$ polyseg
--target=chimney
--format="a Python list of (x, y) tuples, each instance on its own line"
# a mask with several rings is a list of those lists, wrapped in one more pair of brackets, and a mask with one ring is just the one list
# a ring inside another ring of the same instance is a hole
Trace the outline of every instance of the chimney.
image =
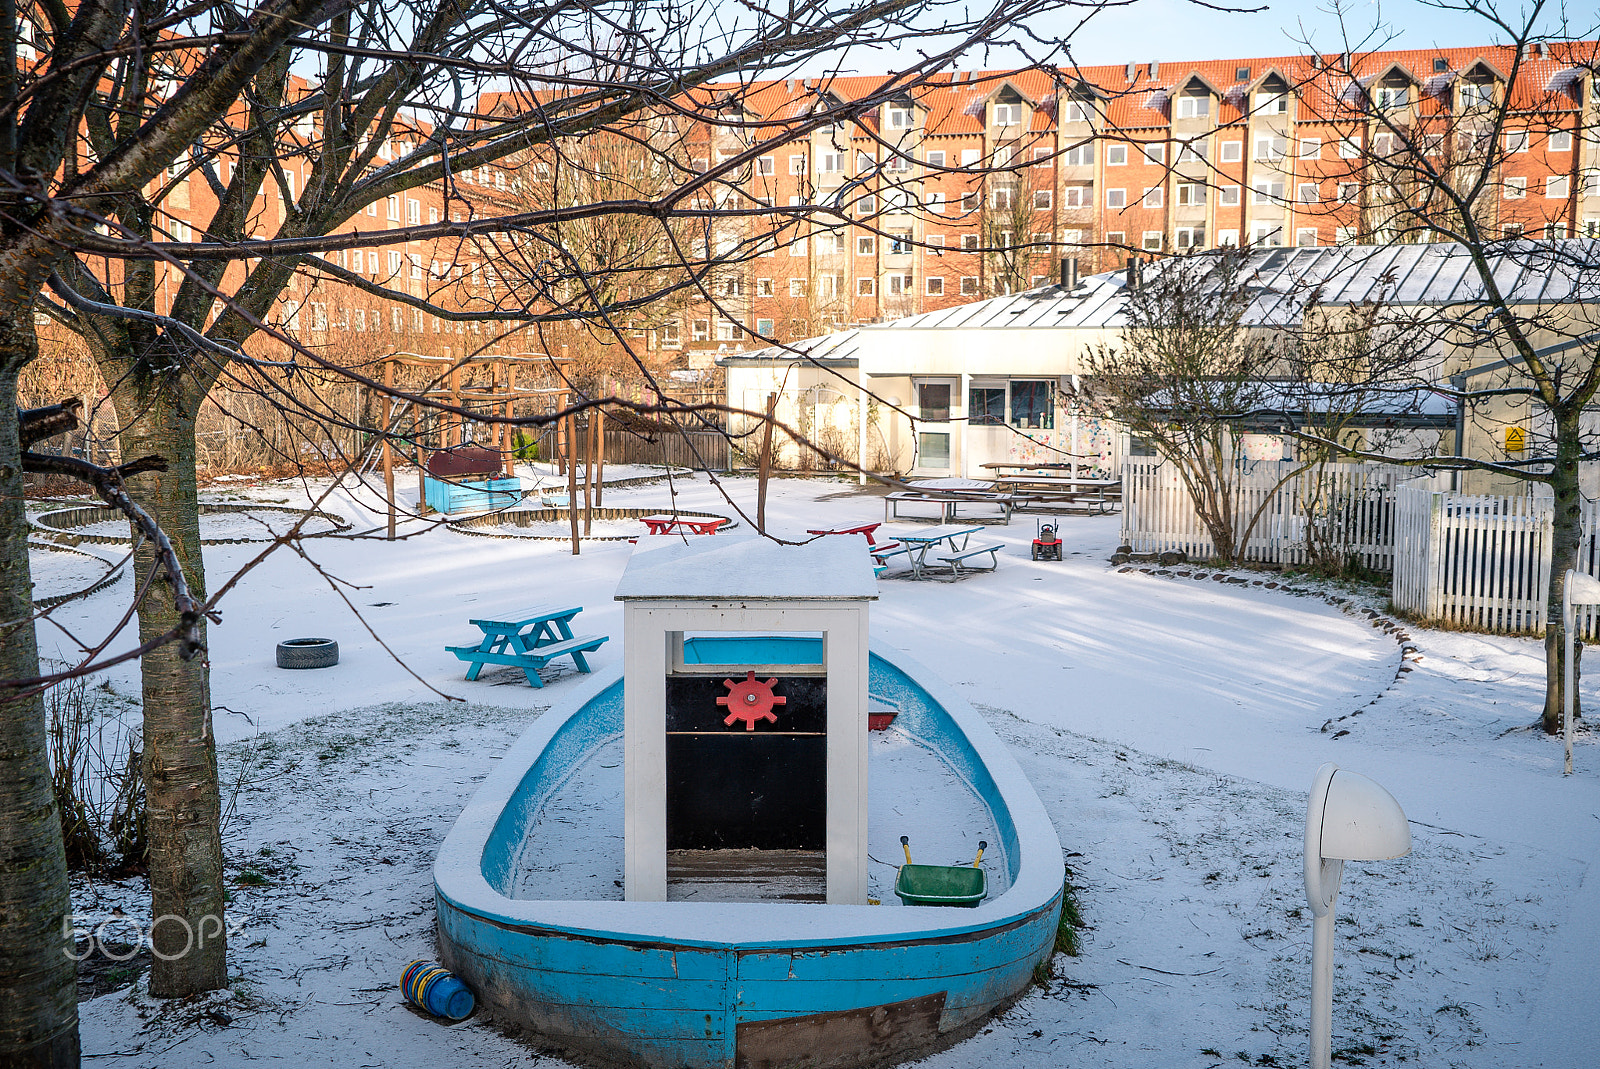
[(1131, 82), (1137, 80), (1137, 64), (1129, 62), (1126, 68), (1126, 79)]
[(1078, 258), (1062, 257), (1059, 262), (1059, 286), (1070, 293), (1078, 287)]
[(1128, 257), (1126, 261), (1126, 288), (1130, 290), (1137, 290), (1140, 285), (1140, 261), (1138, 257)]
[(1149, 75), (1152, 80), (1158, 78), (1159, 66), (1159, 62), (1151, 62), (1149, 65)]

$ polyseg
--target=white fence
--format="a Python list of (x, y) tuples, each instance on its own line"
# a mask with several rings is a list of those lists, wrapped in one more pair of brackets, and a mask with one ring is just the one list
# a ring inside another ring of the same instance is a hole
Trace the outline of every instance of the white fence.
[[(1299, 465), (1282, 461), (1241, 461), (1242, 470), (1235, 478), (1235, 515), (1241, 527), (1264, 501), (1265, 506), (1246, 545), (1244, 559), (1256, 562), (1301, 565), (1308, 561), (1307, 528), (1324, 545), (1332, 546), (1377, 571), (1390, 571), (1393, 565), (1394, 486), (1409, 474), (1404, 468), (1374, 464), (1329, 464), (1294, 475), (1280, 486), (1279, 482)], [(1216, 549), (1174, 465), (1152, 458), (1128, 459), (1123, 466), (1123, 541), (1140, 554), (1180, 550), (1193, 559), (1216, 557)]]
[[(1438, 479), (1420, 479), (1401, 485), (1396, 492), (1396, 548), (1392, 595), (1395, 606), (1430, 621), (1508, 633), (1543, 631), (1550, 574), (1553, 499), (1547, 495), (1510, 497), (1461, 495), (1436, 488)], [(1577, 570), (1593, 575), (1600, 574), (1600, 556), (1595, 549), (1600, 506), (1586, 501), (1582, 508), (1582, 530)], [(1579, 609), (1579, 633), (1593, 638), (1599, 618), (1592, 610)]]

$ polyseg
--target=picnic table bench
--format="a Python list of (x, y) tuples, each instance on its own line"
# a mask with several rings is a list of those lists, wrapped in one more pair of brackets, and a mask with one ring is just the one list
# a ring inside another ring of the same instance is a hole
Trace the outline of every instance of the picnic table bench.
[(486, 663), (521, 668), (531, 686), (539, 688), (544, 685), (538, 673), (549, 661), (561, 656), (571, 656), (579, 672), (589, 673), (590, 669), (584, 654), (597, 650), (610, 637), (602, 635), (575, 636), (569, 622), (583, 609), (579, 607), (543, 607), (521, 610), (504, 619), (474, 619), (469, 621), (483, 632), (483, 639), (475, 646), (446, 646), (446, 650), (469, 664), (465, 679), (475, 681)]
[(874, 533), (881, 524), (877, 522), (872, 522), (849, 526), (845, 526), (822, 529), (808, 529), (807, 533), (820, 536), (825, 535), (836, 535), (863, 534), (870, 546), (874, 544)]
[[(972, 567), (963, 568), (963, 562), (986, 553), (991, 555), (991, 567), (975, 570), (993, 570), (997, 563), (997, 552), (1004, 547), (1000, 544), (971, 545), (970, 537), (984, 528), (977, 526), (950, 526), (940, 525), (922, 530), (894, 534), (898, 544), (894, 549), (873, 547), (872, 554), (881, 566), (890, 557), (904, 552), (909, 564), (912, 579), (918, 580), (943, 577), (945, 569), (938, 569), (927, 560), (931, 554), (947, 565), (951, 582), (964, 576)], [(936, 548), (948, 543), (948, 553)]]
[(647, 526), (649, 534), (654, 535), (668, 534), (685, 528), (695, 534), (705, 535), (714, 534), (718, 528), (728, 522), (724, 517), (709, 517), (687, 516), (673, 514), (658, 514), (639, 518)]
[(1076, 512), (1097, 515), (1114, 511), (1121, 503), (1121, 480), (1049, 475), (1011, 475), (997, 478), (996, 485), (1004, 488), (1027, 505), (1045, 506), (1055, 511)]
[(898, 509), (904, 504), (932, 504), (940, 506), (939, 523), (946, 524), (955, 522), (959, 506), (963, 504), (986, 504), (998, 507), (1005, 522), (1009, 523), (1012, 510), (1027, 497), (993, 490), (963, 489), (947, 489), (931, 487), (892, 492), (886, 495), (885, 521), (901, 518)]

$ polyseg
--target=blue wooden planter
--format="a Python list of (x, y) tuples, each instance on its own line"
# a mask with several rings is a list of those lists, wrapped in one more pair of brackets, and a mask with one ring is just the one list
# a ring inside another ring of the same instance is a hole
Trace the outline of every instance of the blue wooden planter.
[(514, 505), (521, 499), (522, 490), (520, 478), (464, 478), (454, 481), (448, 481), (425, 476), (424, 484), (426, 504), (435, 511), (446, 514), (504, 508)]
[(621, 670), (598, 673), (531, 727), (486, 779), (445, 840), (434, 868), (439, 945), (444, 964), (464, 979), (491, 1016), (535, 1031), (543, 1041), (614, 1063), (662, 1069), (732, 1069), (737, 1066), (872, 1066), (914, 1057), (962, 1039), (1029, 986), (1036, 965), (1052, 954), (1064, 876), (1060, 844), (1044, 808), (1003, 744), (963, 699), (899, 653), (874, 646), (869, 661), (869, 689), (899, 706), (898, 725), (934, 748), (986, 805), (1000, 834), (993, 857), (1008, 875), (1006, 890), (971, 909), (915, 909), (775, 902), (715, 903), (512, 899), (515, 863), (541, 807), (593, 749), (619, 737), (624, 727)]

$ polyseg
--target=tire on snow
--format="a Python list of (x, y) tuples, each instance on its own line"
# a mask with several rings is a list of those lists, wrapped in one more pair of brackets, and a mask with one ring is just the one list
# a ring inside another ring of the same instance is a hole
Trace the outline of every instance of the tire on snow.
[(297, 638), (278, 643), (276, 649), (276, 660), (278, 667), (288, 669), (316, 669), (337, 665), (339, 658), (338, 644), (335, 640), (326, 638)]

